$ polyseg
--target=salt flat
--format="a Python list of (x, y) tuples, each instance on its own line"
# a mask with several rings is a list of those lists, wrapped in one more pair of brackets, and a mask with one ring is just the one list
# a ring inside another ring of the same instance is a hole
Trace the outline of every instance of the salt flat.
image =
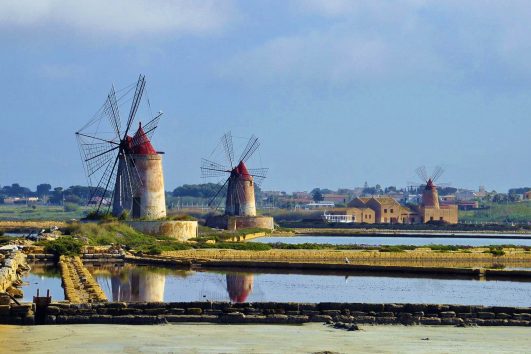
[(456, 352), (479, 353), (521, 353), (528, 352), (531, 345), (531, 329), (523, 327), (488, 327), (460, 328), (441, 326), (363, 326), (361, 331), (347, 332), (316, 323), (299, 326), (261, 325), (177, 324), (156, 326), (104, 325), (32, 326), (0, 326), (0, 351), (34, 353), (230, 353), (313, 353), (326, 351), (344, 353), (451, 353)]

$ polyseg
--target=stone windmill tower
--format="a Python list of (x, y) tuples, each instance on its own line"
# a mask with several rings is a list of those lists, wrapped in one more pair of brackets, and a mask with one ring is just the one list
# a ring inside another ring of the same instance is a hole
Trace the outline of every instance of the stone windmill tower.
[[(134, 218), (157, 219), (165, 217), (166, 213), (163, 171), (162, 166), (162, 153), (157, 152), (152, 145), (150, 139), (159, 122), (162, 112), (152, 115), (148, 99), (143, 100), (143, 95), (145, 88), (145, 77), (141, 74), (135, 86), (131, 85), (119, 91), (115, 91), (113, 86), (103, 105), (95, 115), (76, 135), (90, 188), (89, 204), (94, 206), (97, 213), (112, 211), (113, 216), (121, 216), (125, 211)], [(143, 126), (139, 122), (138, 129), (134, 135), (130, 135), (138, 112), (147, 117), (148, 123)], [(126, 123), (122, 124), (120, 116), (120, 110), (129, 108)]]
[(422, 197), (421, 204), (423, 207), (439, 209), (440, 207), (439, 201), (439, 197), (435, 183), (440, 177), (444, 171), (441, 167), (437, 166), (431, 175), (428, 175), (425, 166), (417, 168), (416, 172), (419, 177), (425, 184), (424, 188), (422, 192)]
[(231, 133), (229, 132), (222, 136), (219, 146), (222, 146), (224, 161), (218, 162), (207, 159), (202, 159), (201, 170), (203, 178), (222, 178), (215, 193), (209, 200), (209, 206), (215, 209), (219, 209), (224, 200), (224, 209), (222, 218), (212, 218), (206, 223), (216, 227), (235, 229), (246, 227), (256, 227), (273, 228), (272, 218), (256, 216), (255, 186), (259, 186), (266, 177), (268, 168), (248, 168), (247, 164), (261, 146), (258, 138), (254, 136), (250, 138), (238, 159), (234, 159), (234, 150)]

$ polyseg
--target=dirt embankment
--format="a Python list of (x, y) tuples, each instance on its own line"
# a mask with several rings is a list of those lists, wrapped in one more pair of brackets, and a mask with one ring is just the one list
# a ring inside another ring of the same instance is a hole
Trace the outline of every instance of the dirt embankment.
[(181, 259), (210, 259), (230, 261), (240, 260), (298, 262), (325, 263), (343, 263), (348, 262), (356, 264), (381, 265), (390, 265), (394, 264), (418, 266), (473, 267), (491, 267), (495, 265), (514, 265), (531, 267), (531, 252), (520, 249), (504, 249), (504, 255), (496, 256), (487, 252), (488, 248), (476, 248), (472, 250), (441, 252), (423, 248), (410, 251), (396, 252), (382, 252), (375, 250), (292, 250), (276, 249), (265, 251), (249, 251), (217, 249), (198, 249), (164, 252), (163, 256)]
[(67, 222), (55, 221), (0, 221), (0, 230), (4, 230), (8, 231), (13, 230), (20, 230), (43, 229), (48, 229), (52, 227), (56, 226), (60, 228), (64, 228), (68, 226)]

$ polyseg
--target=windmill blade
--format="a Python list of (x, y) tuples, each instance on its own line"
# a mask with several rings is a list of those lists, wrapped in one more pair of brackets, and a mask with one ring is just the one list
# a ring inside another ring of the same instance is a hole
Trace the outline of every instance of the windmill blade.
[(114, 130), (118, 139), (122, 136), (120, 131), (121, 127), (121, 122), (119, 114), (119, 110), (116, 98), (116, 94), (114, 89), (114, 85), (113, 85), (109, 94), (106, 101), (104, 110), (109, 120), (111, 126)]
[(259, 139), (253, 135), (252, 135), (243, 151), (239, 161), (244, 162), (246, 162), (255, 152), (259, 147), (260, 145)]
[(437, 181), (441, 176), (444, 172), (444, 169), (440, 166), (436, 166), (433, 172), (432, 177), (431, 177), (433, 182)]
[(125, 139), (131, 127), (131, 125), (134, 119), (140, 103), (145, 86), (145, 76), (141, 75), (140, 74), (137, 84), (134, 96), (131, 105), (131, 107), (127, 123), (125, 132), (123, 136), (123, 139)]
[(201, 161), (201, 177), (204, 178), (219, 177), (224, 176), (228, 173), (230, 173), (230, 169), (218, 163), (202, 158)]
[(86, 174), (89, 179), (115, 158), (118, 152), (119, 146), (112, 142), (104, 141), (103, 140), (85, 136), (86, 135), (77, 134), (78, 145)]
[(154, 132), (158, 126), (159, 121), (163, 114), (161, 111), (158, 115), (146, 124), (142, 126), (144, 133), (143, 135), (133, 137), (131, 144), (132, 148), (140, 145), (145, 142), (147, 137), (147, 140), (151, 140), (152, 136), (153, 136)]
[(254, 169), (248, 169), (249, 172), (252, 177), (253, 175), (254, 183), (260, 187), (264, 180), (267, 178), (268, 168), (256, 168)]
[(106, 198), (109, 196), (109, 208), (112, 203), (112, 198), (114, 194), (114, 190), (109, 190), (110, 181), (116, 179), (116, 166), (119, 158), (118, 154), (113, 162), (107, 164), (103, 173), (100, 177), (98, 182), (95, 186), (91, 185), (90, 189), (91, 191), (90, 195), (89, 202), (95, 201), (97, 204), (96, 211), (99, 212)]
[(416, 171), (415, 171), (418, 176), (423, 182), (427, 182), (429, 178), (426, 171), (426, 167), (425, 166), (421, 166), (417, 168)]
[[(222, 185), (220, 181), (218, 184), (220, 187), (214, 194), (213, 196), (209, 197), (209, 199), (208, 206), (214, 209), (218, 209), (220, 205), (223, 200), (223, 198), (219, 197), (223, 194), (221, 192), (225, 189), (228, 183), (230, 178), (227, 178), (223, 184)], [(214, 203), (217, 201), (218, 199), (218, 203)], [(214, 208), (213, 205), (217, 205)]]
[[(142, 182), (134, 161), (130, 155), (124, 155), (123, 159), (123, 163), (119, 166), (117, 176), (121, 183), (119, 185), (120, 190), (119, 196), (131, 202), (136, 193), (140, 189)], [(120, 204), (125, 208), (131, 208), (131, 206), (121, 202)], [(116, 198), (116, 190), (115, 194), (114, 198)]]
[(223, 135), (221, 139), (227, 161), (228, 161), (231, 168), (234, 167), (234, 151), (232, 137), (231, 132), (229, 131)]

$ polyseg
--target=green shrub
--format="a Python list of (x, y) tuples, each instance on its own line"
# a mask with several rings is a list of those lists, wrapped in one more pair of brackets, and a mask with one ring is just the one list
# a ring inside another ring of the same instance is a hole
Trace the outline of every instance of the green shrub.
[(79, 205), (72, 203), (65, 203), (64, 206), (64, 211), (67, 212), (74, 212), (79, 210), (80, 209)]
[(490, 253), (495, 256), (497, 257), (505, 255), (505, 253), (503, 249), (503, 246), (490, 246), (488, 251), (485, 251), (485, 253)]
[(79, 240), (70, 236), (63, 236), (56, 240), (50, 241), (45, 241), (44, 244), (46, 253), (52, 253), (58, 256), (63, 255), (69, 256), (76, 255), (80, 255), (83, 245), (83, 243)]
[(226, 249), (243, 250), (260, 251), (265, 251), (273, 249), (269, 244), (262, 243), (248, 242), (220, 242), (215, 244), (198, 244), (194, 245), (194, 248), (203, 248)]

